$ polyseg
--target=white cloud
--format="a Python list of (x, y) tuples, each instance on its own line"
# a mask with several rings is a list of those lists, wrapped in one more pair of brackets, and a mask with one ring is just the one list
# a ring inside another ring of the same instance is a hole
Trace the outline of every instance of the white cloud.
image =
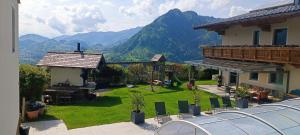
[(243, 14), (248, 12), (252, 10), (253, 9), (246, 8), (239, 6), (232, 6), (230, 9), (229, 16), (231, 17)]
[(213, 9), (216, 9), (221, 8), (227, 5), (232, 1), (230, 0), (211, 0), (211, 2), (210, 3), (212, 4), (209, 6)]
[(53, 17), (49, 19), (47, 23), (48, 23), (49, 26), (55, 30), (56, 30), (62, 34), (65, 34), (66, 33), (66, 29), (67, 29), (66, 25), (61, 22), (60, 20), (55, 17)]
[(172, 9), (177, 8), (183, 11), (187, 11), (190, 10), (194, 11), (199, 12), (203, 10), (214, 10), (220, 8), (221, 8), (227, 5), (232, 1), (230, 0), (168, 0), (161, 4), (160, 3), (159, 9), (159, 13), (162, 14), (163, 14)]
[(20, 6), (20, 35), (34, 33), (50, 37), (59, 36), (63, 34), (74, 34), (79, 32), (102, 31), (117, 31), (135, 27), (138, 26), (144, 26), (150, 23), (159, 16), (167, 12), (172, 9), (177, 8), (183, 11), (194, 11), (201, 15), (220, 17), (227, 17), (244, 13), (251, 9), (255, 9), (261, 5), (271, 6), (279, 3), (281, 4), (294, 1), (292, 0), (234, 0), (23, 0)]
[(130, 6), (121, 6), (119, 9), (120, 12), (128, 16), (133, 16), (138, 15), (142, 16), (145, 15), (151, 15), (155, 14), (156, 10), (156, 6), (154, 5), (156, 5), (155, 0), (132, 0), (133, 4)]
[(169, 0), (164, 3), (162, 3), (159, 7), (159, 14), (163, 14), (167, 12), (172, 9), (177, 8), (183, 11), (192, 10), (198, 10), (198, 9), (203, 7), (203, 5), (200, 0), (180, 0), (176, 1), (172, 0)]
[(71, 10), (73, 14), (72, 16), (71, 14), (72, 22), (74, 26), (73, 30), (76, 32), (82, 32), (89, 31), (93, 31), (98, 29), (98, 25), (102, 24), (106, 22), (106, 20), (103, 16), (101, 10), (98, 8), (100, 7), (92, 6), (80, 6), (82, 7), (78, 7)]
[(84, 32), (97, 31), (100, 29), (101, 24), (107, 22), (103, 15), (101, 10), (103, 6), (107, 7), (110, 6), (114, 6), (110, 1), (104, 0), (93, 1), (95, 4), (89, 4), (87, 0), (83, 4), (83, 2), (74, 3), (74, 1), (68, 0), (55, 0), (51, 1), (45, 0), (31, 0), (22, 3), (20, 7), (20, 34), (37, 33), (43, 34), (46, 36), (50, 36), (50, 37), (63, 34), (72, 34), (80, 32)]

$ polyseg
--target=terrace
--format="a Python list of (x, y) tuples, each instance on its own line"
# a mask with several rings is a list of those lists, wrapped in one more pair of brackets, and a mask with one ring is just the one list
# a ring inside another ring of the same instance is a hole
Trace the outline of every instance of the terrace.
[(234, 60), (243, 61), (260, 62), (264, 62), (280, 64), (289, 64), (297, 66), (297, 67), (300, 66), (300, 47), (298, 46), (291, 46), (293, 45), (285, 46), (261, 46), (257, 47), (253, 46), (225, 46), (221, 45), (223, 46), (203, 47), (203, 55), (207, 58), (221, 59)]

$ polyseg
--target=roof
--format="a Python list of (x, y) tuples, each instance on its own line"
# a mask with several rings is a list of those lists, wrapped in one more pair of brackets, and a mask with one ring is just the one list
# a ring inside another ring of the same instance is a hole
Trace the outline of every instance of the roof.
[(226, 70), (234, 72), (242, 73), (243, 72), (261, 72), (263, 71), (268, 72), (272, 72), (277, 71), (277, 70), (282, 68), (282, 66), (280, 65), (267, 63), (251, 62), (241, 61), (227, 60), (219, 59), (215, 59), (205, 58), (207, 59), (196, 61), (189, 61), (185, 62), (185, 63), (207, 68), (218, 69)]
[(294, 135), (299, 134), (300, 130), (300, 99), (298, 98), (277, 103), (260, 105), (252, 108), (236, 110), (232, 111), (223, 111), (211, 116), (202, 116), (194, 118), (184, 120), (174, 121), (169, 122), (161, 127), (156, 131), (155, 135), (189, 135), (193, 134), (202, 135), (224, 135), (224, 133), (230, 135)]
[(165, 56), (161, 54), (158, 54), (154, 55), (154, 56), (151, 60), (152, 62), (156, 62), (160, 61), (161, 62), (165, 62), (166, 60)]
[(56, 67), (61, 67), (80, 68), (97, 68), (98, 65), (103, 58), (102, 59), (103, 55), (101, 54), (86, 54), (78, 52), (67, 53), (63, 52), (49, 52), (41, 59), (37, 65), (39, 66)]
[(288, 18), (300, 15), (300, 4), (295, 4), (293, 3), (289, 4), (272, 7), (256, 10), (251, 11), (248, 13), (233, 17), (219, 20), (218, 21), (202, 25), (196, 26), (195, 29), (199, 29), (203, 28), (207, 29), (218, 30), (223, 29), (231, 25), (239, 24), (242, 23), (246, 23), (250, 21), (254, 21), (257, 23), (263, 23), (261, 24), (270, 23), (270, 24), (274, 22), (271, 21), (279, 21), (277, 20), (272, 20), (273, 17), (273, 19), (284, 18)]

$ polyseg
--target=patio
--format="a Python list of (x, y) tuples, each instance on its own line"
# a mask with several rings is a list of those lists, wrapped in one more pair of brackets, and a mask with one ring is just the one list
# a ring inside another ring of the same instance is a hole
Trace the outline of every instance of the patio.
[[(101, 134), (106, 135), (121, 135), (119, 134), (126, 135), (153, 135), (155, 130), (156, 130), (162, 125), (157, 123), (158, 122), (153, 119), (155, 118), (145, 119), (145, 124), (140, 125), (136, 125), (131, 122), (123, 122), (111, 124), (81, 128), (68, 130), (65, 124), (62, 120), (58, 120), (44, 121), (27, 123), (24, 125), (30, 126), (30, 135), (54, 135), (52, 134), (59, 135), (97, 135)], [(173, 120), (178, 120), (177, 114), (170, 117)]]

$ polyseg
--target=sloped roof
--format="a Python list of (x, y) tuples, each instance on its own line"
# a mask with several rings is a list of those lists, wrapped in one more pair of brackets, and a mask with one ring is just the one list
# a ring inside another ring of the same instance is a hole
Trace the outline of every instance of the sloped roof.
[(164, 55), (160, 54), (158, 54), (154, 55), (154, 56), (151, 60), (152, 62), (156, 62), (160, 61), (161, 62), (165, 62), (166, 61), (166, 57), (165, 59)]
[(61, 67), (80, 68), (97, 68), (98, 65), (102, 59), (102, 54), (86, 54), (78, 52), (67, 53), (63, 52), (49, 52), (41, 59), (37, 65), (39, 66), (56, 67)]
[(202, 25), (196, 26), (195, 29), (199, 29), (204, 28), (208, 29), (214, 27), (220, 26), (223, 25), (223, 27), (226, 26), (239, 23), (255, 20), (266, 20), (265, 24), (266, 23), (268, 23), (268, 20), (272, 18), (281, 17), (287, 17), (285, 18), (292, 17), (298, 15), (300, 15), (300, 4), (296, 4), (293, 3), (289, 4), (278, 6), (267, 8), (251, 11), (248, 13), (233, 17), (219, 20), (218, 21)]

